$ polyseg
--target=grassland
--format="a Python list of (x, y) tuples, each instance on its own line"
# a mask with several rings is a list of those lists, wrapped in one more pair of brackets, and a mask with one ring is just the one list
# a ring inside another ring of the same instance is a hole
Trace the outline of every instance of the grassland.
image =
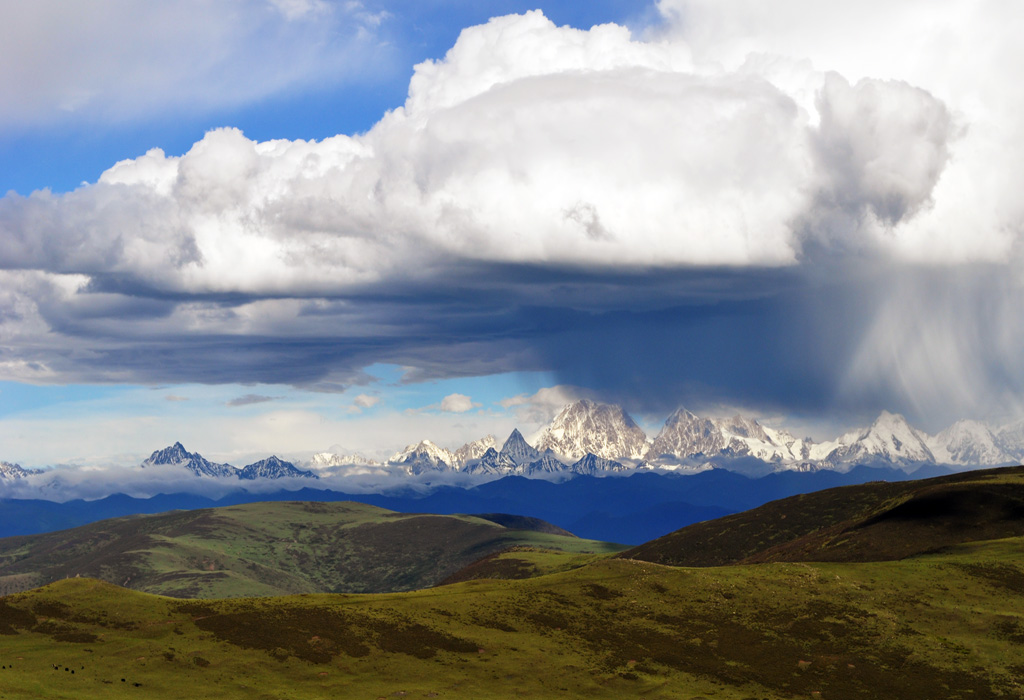
[[(788, 698), (1024, 699), (1024, 540), (1021, 503), (1024, 469), (1006, 469), (922, 481), (912, 485), (875, 484), (825, 492), (689, 528), (657, 541), (645, 554), (676, 558), (717, 556), (761, 562), (698, 567), (674, 566), (628, 557), (645, 553), (644, 546), (616, 556), (578, 541), (565, 552), (536, 547), (536, 541), (489, 554), (450, 577), (450, 585), (390, 594), (311, 594), (276, 597), (184, 600), (132, 591), (92, 579), (72, 578), (0, 599), (0, 698), (177, 698), (189, 696), (301, 700), (307, 698), (605, 698), (769, 700)], [(367, 511), (362, 526), (378, 523), (381, 514)], [(864, 561), (874, 547), (880, 560)]]
[[(616, 552), (624, 547), (572, 537), (541, 521), (490, 515), (483, 517), (402, 514), (358, 503), (273, 502), (114, 519), (59, 532), (0, 540), (0, 594), (23, 590), (68, 577), (80, 576), (100, 579), (136, 590), (178, 597), (235, 597), (317, 592), (375, 592), (409, 590), (428, 587), (486, 555), (517, 545), (575, 552)], [(499, 524), (495, 519), (538, 529), (513, 529)]]
[(1024, 538), (1010, 538), (896, 562), (846, 563), (787, 563), (705, 568), (677, 568), (630, 560), (600, 559), (582, 567), (523, 580), (481, 580), (407, 593), (372, 595), (308, 595), (272, 598), (185, 601), (138, 593), (93, 580), (71, 579), (0, 600), (0, 697), (75, 698), (178, 698), (197, 693), (222, 698), (417, 697), (480, 698), (540, 697), (647, 698), (1024, 698)]

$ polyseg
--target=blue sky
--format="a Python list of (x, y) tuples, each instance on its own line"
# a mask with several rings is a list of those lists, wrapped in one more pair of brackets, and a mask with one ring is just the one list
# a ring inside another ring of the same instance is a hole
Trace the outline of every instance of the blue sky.
[[(139, 156), (155, 146), (170, 154), (183, 154), (212, 127), (237, 126), (253, 139), (317, 139), (366, 131), (387, 111), (400, 105), (405, 99), (413, 66), (425, 60), (440, 58), (454, 43), (463, 28), (486, 22), (490, 17), (535, 9), (537, 5), (510, 0), (485, 2), (396, 2), (364, 3), (369, 13), (389, 12), (380, 29), (380, 42), (388, 44), (380, 63), (359, 66), (359, 72), (337, 76), (317, 75), (315, 83), (297, 88), (286, 88), (258, 99), (195, 110), (188, 104), (171, 104), (169, 109), (133, 118), (96, 118), (91, 115), (47, 114), (41, 127), (33, 123), (10, 125), (0, 136), (0, 162), (5, 163), (0, 178), (0, 192), (14, 190), (25, 195), (36, 189), (72, 190), (84, 182), (92, 182), (115, 161)], [(653, 8), (622, 0), (596, 0), (589, 2), (551, 2), (543, 10), (554, 23), (584, 28), (607, 22), (626, 23), (641, 30), (653, 16)]]
[(32, 464), (129, 462), (177, 439), (211, 457), (240, 461), (272, 451), (299, 457), (334, 446), (380, 456), (426, 436), (451, 448), (490, 432), (538, 429), (561, 402), (580, 395), (624, 404), (650, 432), (677, 405), (714, 413), (741, 411), (822, 439), (892, 409), (932, 432), (967, 416), (1001, 422), (1019, 417), (1024, 380), (1021, 262), (1024, 93), (1017, 87), (1024, 14), (1013, 1), (815, 3), (810, 0), (689, 0), (516, 3), (295, 0), (172, 1), (151, 5), (109, 0), (71, 9), (54, 0), (0, 10), (0, 261), (0, 459)]

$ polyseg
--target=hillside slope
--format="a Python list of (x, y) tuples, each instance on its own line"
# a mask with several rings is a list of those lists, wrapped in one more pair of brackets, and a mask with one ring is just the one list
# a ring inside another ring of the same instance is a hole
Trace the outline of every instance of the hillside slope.
[(407, 593), (380, 595), (314, 595), (251, 599), (183, 601), (142, 594), (86, 579), (72, 579), (0, 600), (0, 683), (7, 696), (42, 698), (180, 698), (200, 694), (217, 698), (432, 697), (485, 699), (514, 697), (670, 699), (704, 697), (730, 700), (807, 698), (984, 699), (1024, 697), (1024, 574), (1018, 557), (1024, 538), (961, 546), (949, 552), (899, 562), (782, 564), (694, 569), (665, 567), (637, 561), (606, 559), (566, 572), (518, 581), (478, 581)]
[[(417, 589), (431, 586), (479, 558), (514, 545), (581, 551), (615, 552), (622, 548), (558, 533), (546, 522), (489, 514), (484, 518), (469, 516), (405, 515), (358, 503), (273, 502), (114, 519), (59, 532), (0, 540), (0, 593), (23, 590), (64, 578), (79, 576), (96, 578), (137, 590), (179, 597), (222, 597), (324, 592), (379, 592)], [(504, 519), (518, 530), (494, 522)]]
[(901, 559), (962, 543), (1020, 536), (1024, 535), (1024, 467), (1008, 467), (905, 482), (879, 482), (836, 488), (775, 501), (748, 511), (686, 527), (619, 554), (624, 558), (678, 566), (717, 566), (726, 564), (795, 561), (877, 561)]

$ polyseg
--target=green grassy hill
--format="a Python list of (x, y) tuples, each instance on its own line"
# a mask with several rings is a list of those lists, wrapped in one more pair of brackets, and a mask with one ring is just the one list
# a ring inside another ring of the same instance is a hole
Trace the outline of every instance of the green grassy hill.
[(321, 592), (375, 592), (409, 590), (428, 587), (486, 555), (517, 545), (581, 552), (620, 552), (620, 546), (575, 538), (541, 521), (513, 518), (505, 521), (521, 529), (511, 529), (497, 522), (502, 517), (407, 515), (357, 503), (318, 503), (276, 502), (114, 519), (59, 532), (0, 540), (0, 593), (15, 592), (65, 578), (78, 576), (96, 578), (136, 590), (180, 597), (229, 597)]
[(872, 561), (897, 560), (967, 542), (1024, 536), (1024, 466), (968, 472), (918, 481), (898, 482), (877, 482), (826, 490), (771, 502), (753, 510), (692, 525), (621, 553), (622, 557), (678, 566), (717, 566), (729, 564), (792, 561)]
[(706, 568), (675, 568), (622, 559), (605, 559), (569, 571), (517, 581), (476, 581), (414, 592), (377, 595), (309, 595), (274, 598), (186, 601), (143, 594), (91, 580), (71, 579), (0, 600), (0, 696), (44, 698), (177, 698), (195, 695), (223, 698), (513, 698), (822, 698), (1024, 698), (1024, 571), (1020, 566), (1023, 539), (960, 546), (953, 551), (896, 562), (776, 564)]
[[(197, 695), (222, 698), (503, 698), (790, 699), (1024, 699), (1024, 546), (1019, 499), (1024, 470), (1015, 468), (958, 475), (908, 484), (873, 484), (781, 501), (752, 512), (685, 529), (656, 542), (658, 555), (703, 557), (701, 567), (679, 567), (594, 553), (579, 540), (571, 551), (540, 550), (533, 543), (492, 553), (453, 574), (450, 585), (402, 593), (182, 600), (129, 590), (91, 579), (71, 578), (0, 599), (0, 698), (177, 698)], [(257, 510), (241, 518), (230, 509), (208, 511), (197, 527), (178, 520), (182, 532), (164, 529), (161, 537), (216, 543), (237, 558), (253, 544), (233, 531), (241, 522), (260, 531), (264, 548), (270, 533), (286, 534), (276, 556), (321, 556), (316, 537), (348, 538), (345, 528), (382, 527), (412, 519), (420, 530), (475, 525), (527, 539), (560, 535), (510, 532), (489, 521), (461, 517), (446, 525), (359, 506), (333, 532), (312, 512), (296, 518), (304, 504), (282, 504), (284, 510)], [(728, 561), (803, 557), (807, 560), (706, 566), (712, 554)], [(437, 539), (400, 543), (390, 537), (413, 529), (379, 533), (398, 553)], [(141, 539), (151, 534), (142, 518), (130, 520)], [(400, 566), (394, 556), (373, 560), (383, 569)], [(102, 530), (95, 533), (95, 546), (103, 546)]]

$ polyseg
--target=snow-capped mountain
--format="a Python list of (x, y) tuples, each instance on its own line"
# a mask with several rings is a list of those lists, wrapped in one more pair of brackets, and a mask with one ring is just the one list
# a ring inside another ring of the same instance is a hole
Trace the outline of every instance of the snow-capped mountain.
[(388, 460), (387, 465), (403, 467), (409, 474), (420, 474), (426, 471), (435, 470), (449, 471), (458, 469), (458, 460), (450, 450), (439, 446), (428, 440), (424, 440), (419, 443), (407, 446), (403, 451), (396, 454)]
[[(848, 470), (859, 464), (909, 469), (926, 464), (946, 464), (956, 466), (986, 466), (1018, 462), (1024, 453), (1024, 423), (994, 432), (978, 421), (962, 421), (933, 437), (911, 427), (903, 416), (885, 411), (867, 428), (853, 430), (832, 441), (816, 443), (808, 438), (798, 438), (785, 430), (769, 427), (750, 417), (738, 415), (727, 418), (701, 417), (681, 407), (671, 414), (654, 440), (648, 443), (642, 429), (618, 406), (582, 400), (566, 405), (542, 432), (535, 447), (515, 428), (499, 449), (493, 435), (465, 444), (454, 452), (425, 439), (390, 458), (385, 467), (398, 467), (410, 475), (439, 470), (496, 478), (509, 475), (544, 476), (563, 474), (604, 475), (631, 472), (638, 469), (663, 469), (686, 473), (715, 468), (731, 469), (751, 476), (778, 471)], [(1020, 447), (1008, 446), (1015, 436)]]
[(1018, 460), (1003, 445), (1002, 441), (983, 423), (973, 420), (960, 420), (927, 441), (932, 452), (938, 462), (947, 464), (966, 465), (994, 465), (1011, 464)]
[(699, 454), (708, 456), (717, 454), (725, 447), (725, 441), (720, 431), (710, 419), (700, 417), (683, 408), (678, 408), (669, 417), (647, 451), (646, 459), (653, 460), (666, 456), (684, 458)]
[(151, 456), (140, 465), (142, 468), (162, 466), (177, 466), (188, 470), (198, 477), (235, 478), (244, 480), (265, 479), (274, 479), (290, 477), (320, 478), (312, 472), (298, 469), (292, 464), (273, 456), (240, 469), (228, 464), (211, 463), (198, 453), (190, 453), (178, 441), (172, 446), (153, 452)]
[(936, 458), (927, 444), (926, 437), (910, 426), (902, 415), (883, 411), (870, 427), (863, 430), (847, 433), (835, 441), (811, 446), (808, 457), (838, 469), (844, 465), (884, 463), (900, 466), (922, 463), (936, 463)]
[(457, 466), (461, 468), (473, 460), (479, 459), (490, 449), (495, 449), (497, 446), (497, 438), (493, 435), (487, 435), (485, 437), (465, 444), (453, 453)]
[(362, 456), (357, 454), (351, 455), (345, 455), (329, 452), (315, 453), (310, 460), (310, 466), (314, 468), (325, 468), (349, 466), (380, 466), (380, 462)]
[(210, 462), (197, 453), (189, 453), (180, 442), (175, 442), (172, 446), (153, 452), (150, 457), (141, 464), (142, 468), (168, 465), (182, 467), (192, 472), (197, 476), (218, 478), (227, 477), (233, 478), (239, 476), (238, 469), (230, 465)]
[(566, 473), (569, 468), (562, 462), (558, 459), (552, 451), (547, 450), (537, 459), (524, 467), (520, 467), (518, 471), (525, 475), (556, 474), (561, 474)]
[[(369, 466), (407, 476), (452, 471), (491, 479), (511, 475), (547, 478), (582, 474), (603, 476), (653, 468), (689, 474), (713, 468), (729, 469), (752, 477), (778, 471), (848, 470), (858, 465), (898, 467), (909, 471), (926, 464), (965, 467), (995, 466), (1020, 463), (1024, 454), (1024, 421), (995, 430), (976, 420), (961, 420), (933, 437), (915, 429), (900, 415), (883, 411), (869, 427), (846, 433), (835, 440), (819, 443), (795, 437), (787, 431), (768, 427), (749, 417), (707, 418), (680, 408), (671, 414), (654, 440), (648, 443), (642, 429), (618, 406), (583, 400), (566, 405), (542, 432), (535, 447), (515, 428), (500, 447), (493, 434), (468, 443), (453, 451), (427, 440), (410, 445), (383, 464), (357, 455), (347, 456), (329, 452), (315, 454), (309, 464), (319, 469), (347, 466)], [(292, 477), (319, 478), (274, 456), (241, 469), (211, 462), (177, 444), (153, 453), (141, 466), (177, 465), (200, 477), (252, 479)], [(0, 462), (0, 478), (17, 479), (38, 471)]]
[(578, 460), (589, 453), (607, 459), (641, 459), (648, 450), (646, 434), (620, 406), (598, 403), (587, 400), (579, 400), (564, 407), (542, 433), (536, 447), (542, 452), (549, 449), (569, 459)]
[(470, 474), (481, 475), (504, 475), (509, 474), (516, 470), (518, 465), (507, 456), (491, 447), (479, 458), (467, 461), (462, 467), (462, 471)]
[(576, 474), (597, 475), (618, 472), (623, 472), (629, 469), (617, 461), (602, 458), (590, 453), (589, 453), (569, 467), (569, 471)]
[(301, 470), (291, 463), (282, 460), (275, 456), (264, 459), (238, 470), (238, 478), (244, 480), (267, 479), (275, 479), (293, 477), (311, 478), (315, 479), (320, 478), (311, 471)]
[(753, 419), (737, 415), (727, 419), (702, 418), (680, 407), (669, 417), (647, 452), (646, 459), (655, 460), (671, 457), (685, 459), (701, 455), (708, 457), (723, 455), (733, 457), (754, 457), (765, 462), (786, 463), (807, 458), (808, 441), (796, 438), (786, 431), (767, 428)]
[(540, 451), (536, 449), (527, 442), (518, 429), (514, 429), (503, 445), (499, 454), (514, 465), (521, 466), (527, 465), (539, 459), (541, 455)]
[(34, 474), (42, 474), (44, 470), (36, 469), (26, 469), (17, 464), (5, 462), (0, 462), (0, 479), (21, 479)]
[(994, 433), (1002, 449), (1012, 456), (1015, 462), (1019, 463), (1024, 460), (1024, 419), (1001, 427)]
[(478, 458), (467, 460), (460, 469), (469, 474), (515, 475), (547, 474), (565, 472), (567, 468), (550, 450), (542, 454), (527, 442), (518, 429), (514, 429), (503, 445), (500, 452), (490, 447)]

